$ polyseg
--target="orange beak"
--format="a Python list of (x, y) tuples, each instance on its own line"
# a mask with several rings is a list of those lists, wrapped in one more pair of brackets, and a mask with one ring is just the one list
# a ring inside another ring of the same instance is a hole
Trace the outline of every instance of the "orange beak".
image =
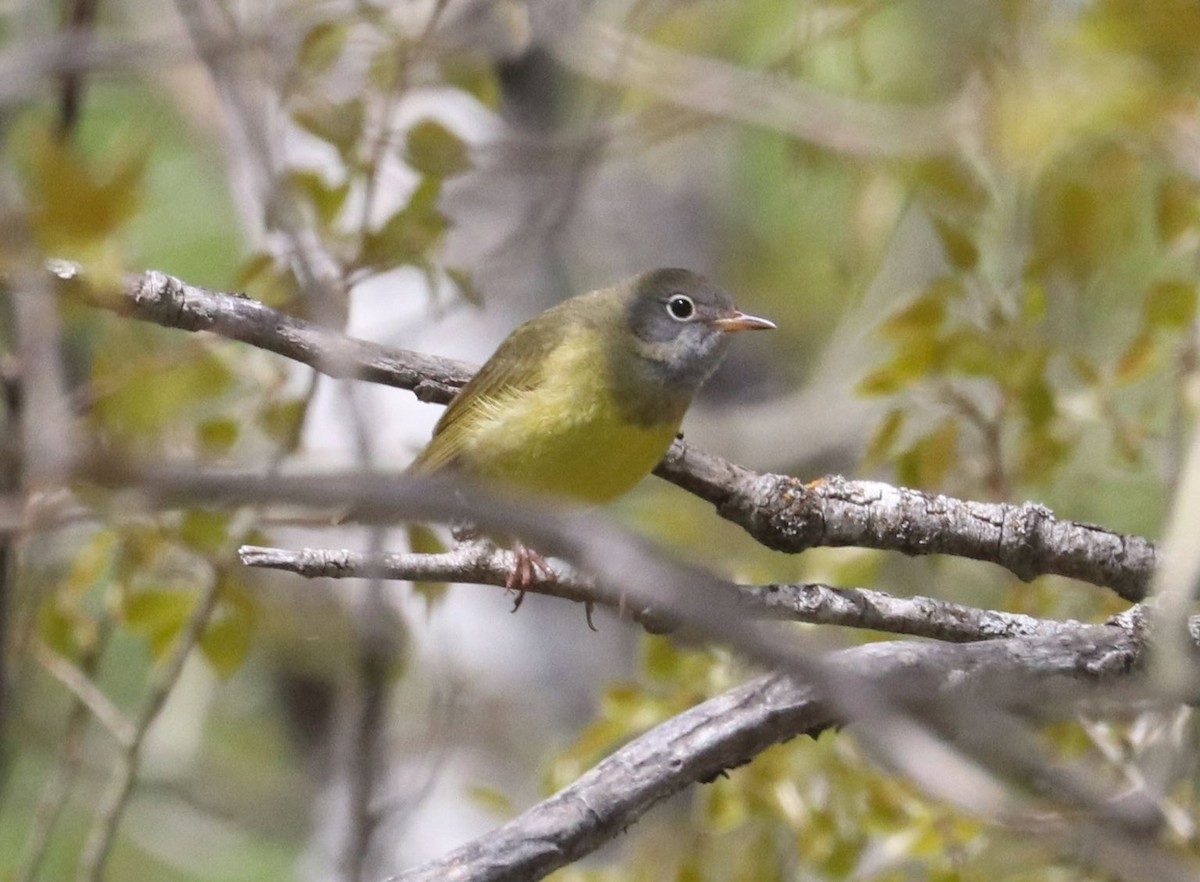
[(775, 329), (777, 325), (768, 319), (748, 314), (737, 309), (728, 315), (714, 319), (708, 322), (711, 327), (724, 332), (730, 332), (748, 330), (760, 330)]

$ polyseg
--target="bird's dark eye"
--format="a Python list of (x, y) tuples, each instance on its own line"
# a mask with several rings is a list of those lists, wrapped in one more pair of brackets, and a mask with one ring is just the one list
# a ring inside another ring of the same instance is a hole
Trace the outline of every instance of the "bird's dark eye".
[(686, 321), (692, 318), (695, 312), (695, 305), (691, 298), (682, 294), (675, 294), (670, 297), (666, 304), (667, 311), (672, 318), (678, 321)]

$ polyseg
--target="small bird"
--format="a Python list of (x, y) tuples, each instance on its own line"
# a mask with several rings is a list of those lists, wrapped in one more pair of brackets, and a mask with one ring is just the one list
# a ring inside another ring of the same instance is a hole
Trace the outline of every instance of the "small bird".
[[(651, 270), (614, 286), (567, 299), (517, 327), (452, 401), (436, 425), (432, 439), (409, 468), (416, 473), (452, 470), (517, 491), (589, 503), (607, 502), (629, 490), (656, 466), (674, 439), (695, 393), (722, 362), (731, 332), (774, 328), (772, 321), (738, 311), (730, 294), (685, 268)], [(516, 542), (516, 564), (506, 587), (519, 589), (516, 607), (533, 580), (534, 566), (549, 579), (553, 574), (541, 555)]]

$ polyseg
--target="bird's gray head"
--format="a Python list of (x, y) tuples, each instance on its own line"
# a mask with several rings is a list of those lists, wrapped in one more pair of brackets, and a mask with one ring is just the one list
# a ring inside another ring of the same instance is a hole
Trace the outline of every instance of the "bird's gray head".
[(669, 268), (650, 271), (633, 280), (627, 308), (628, 325), (633, 334), (633, 348), (644, 363), (648, 363), (666, 385), (680, 393), (690, 395), (715, 371), (724, 355), (729, 336), (733, 331), (775, 328), (770, 321), (743, 313), (737, 309), (730, 294), (701, 276), (686, 269)]

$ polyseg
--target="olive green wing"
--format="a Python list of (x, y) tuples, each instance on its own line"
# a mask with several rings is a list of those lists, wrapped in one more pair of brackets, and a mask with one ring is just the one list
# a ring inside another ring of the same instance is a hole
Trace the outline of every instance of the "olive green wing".
[(435, 426), (432, 439), (416, 458), (411, 470), (429, 472), (452, 466), (457, 462), (468, 438), (475, 418), (481, 410), (501, 398), (535, 389), (545, 380), (544, 366), (550, 354), (569, 331), (568, 322), (547, 320), (549, 314), (544, 314), (516, 328), (501, 344), (494, 354), (455, 396)]

